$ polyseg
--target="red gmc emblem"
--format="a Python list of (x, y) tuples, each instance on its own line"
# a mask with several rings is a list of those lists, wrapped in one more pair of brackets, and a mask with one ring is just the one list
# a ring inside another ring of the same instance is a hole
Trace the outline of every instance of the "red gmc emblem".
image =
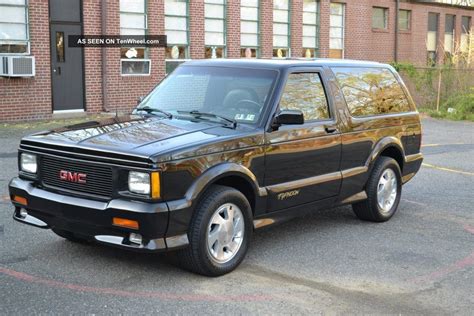
[(61, 180), (71, 182), (83, 184), (87, 184), (86, 183), (87, 174), (75, 172), (72, 172), (64, 170), (60, 170), (60, 172), (59, 176)]

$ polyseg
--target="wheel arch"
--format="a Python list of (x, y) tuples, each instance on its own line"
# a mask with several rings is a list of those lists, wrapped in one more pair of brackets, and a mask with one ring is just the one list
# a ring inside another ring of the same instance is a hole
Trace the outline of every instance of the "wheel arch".
[(266, 190), (259, 187), (256, 177), (249, 169), (241, 165), (234, 163), (222, 163), (211, 168), (206, 171), (197, 178), (186, 193), (186, 200), (187, 200), (194, 204), (199, 201), (205, 191), (212, 185), (218, 184), (234, 188), (243, 194), (249, 202), (254, 214), (257, 207), (259, 198), (266, 196)]
[(404, 164), (405, 160), (405, 156), (403, 146), (401, 142), (398, 138), (394, 137), (385, 137), (378, 142), (374, 147), (366, 165), (368, 165), (370, 170), (372, 169), (375, 162), (380, 156), (390, 157), (397, 161), (401, 171), (403, 171)]

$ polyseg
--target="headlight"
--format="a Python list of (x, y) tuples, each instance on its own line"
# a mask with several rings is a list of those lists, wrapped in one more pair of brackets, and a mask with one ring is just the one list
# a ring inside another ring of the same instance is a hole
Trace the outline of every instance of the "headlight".
[(20, 161), (20, 165), (21, 171), (24, 171), (30, 173), (36, 173), (37, 171), (37, 156), (33, 154), (23, 153), (21, 155)]
[(149, 173), (130, 171), (129, 174), (128, 179), (128, 183), (129, 191), (140, 194), (150, 194), (150, 177)]

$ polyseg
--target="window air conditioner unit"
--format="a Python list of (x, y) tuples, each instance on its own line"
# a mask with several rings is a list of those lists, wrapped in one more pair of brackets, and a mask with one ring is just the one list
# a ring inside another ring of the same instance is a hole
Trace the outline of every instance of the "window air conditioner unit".
[(31, 77), (35, 76), (35, 58), (32, 56), (0, 56), (0, 76), (11, 77)]

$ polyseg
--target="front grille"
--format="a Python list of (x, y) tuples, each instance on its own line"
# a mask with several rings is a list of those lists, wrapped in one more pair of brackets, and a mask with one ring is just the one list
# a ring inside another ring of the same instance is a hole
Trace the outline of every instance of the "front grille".
[[(98, 164), (79, 162), (43, 156), (40, 163), (40, 174), (42, 182), (45, 186), (50, 186), (59, 190), (63, 189), (83, 193), (109, 197), (112, 195), (113, 186), (112, 171), (112, 167), (103, 166)], [(66, 181), (60, 179), (60, 170), (70, 171), (69, 172), (83, 173), (87, 175), (86, 183), (79, 183)]]

